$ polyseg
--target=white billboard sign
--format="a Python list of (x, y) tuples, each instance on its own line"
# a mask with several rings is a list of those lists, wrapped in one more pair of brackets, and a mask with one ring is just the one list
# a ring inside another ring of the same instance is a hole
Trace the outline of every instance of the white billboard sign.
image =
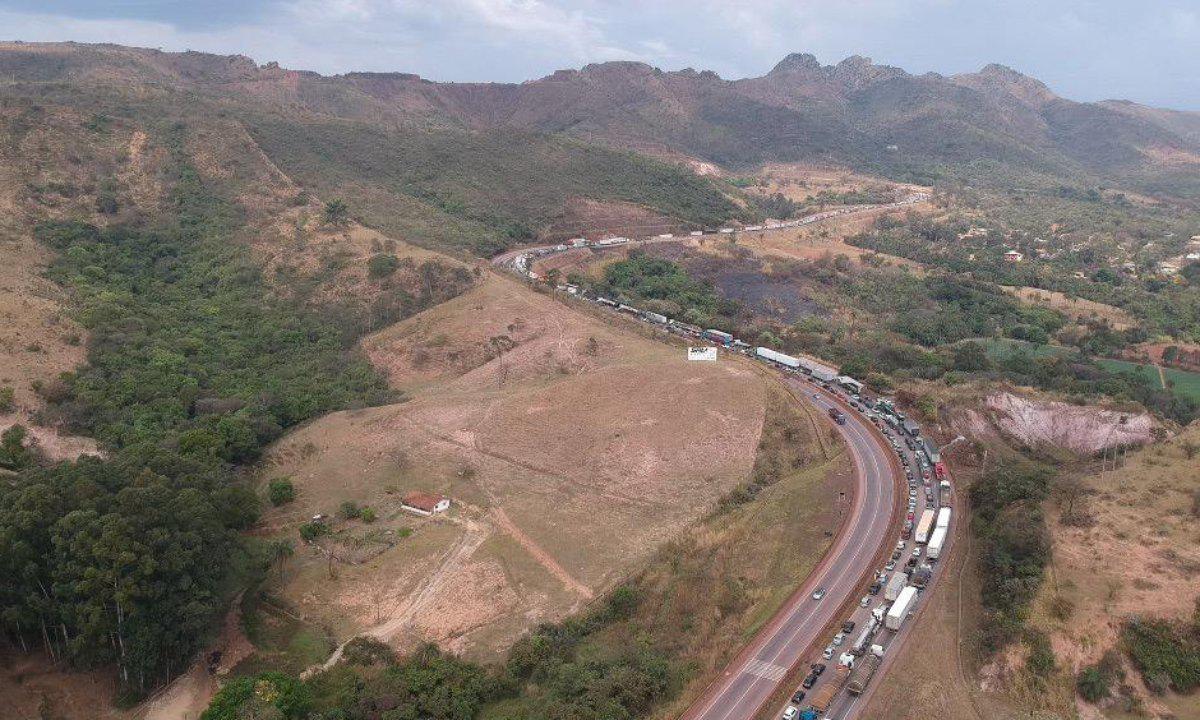
[(713, 347), (689, 347), (687, 356), (689, 361), (717, 361), (717, 348)]

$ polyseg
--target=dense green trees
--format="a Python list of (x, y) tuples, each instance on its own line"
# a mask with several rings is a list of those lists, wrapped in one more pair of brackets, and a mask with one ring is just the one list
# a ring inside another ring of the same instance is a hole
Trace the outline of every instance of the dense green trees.
[(338, 322), (272, 298), (243, 244), (234, 240), (242, 217), (236, 206), (203, 180), (183, 157), (181, 125), (165, 132), (171, 160), (172, 213), (149, 224), (100, 227), (75, 222), (48, 223), (37, 228), (37, 237), (58, 252), (48, 274), (71, 290), (79, 306), (78, 319), (90, 332), (87, 366), (43, 388), (48, 415), (99, 440), (106, 456), (52, 465), (35, 463), (14, 430), (4, 436), (0, 457), (20, 474), (0, 484), (0, 562), (0, 625), (13, 642), (83, 667), (115, 667), (126, 694), (138, 695), (180, 671), (203, 642), (236, 588), (234, 573), (243, 555), (238, 533), (256, 521), (259, 502), (234, 471), (237, 464), (252, 460), (285, 428), (332, 409), (389, 399), (385, 383), (353, 348), (353, 337)]
[(0, 501), (10, 510), (0, 517), (0, 569), (7, 581), (0, 586), (0, 615), (7, 631), (25, 646), (40, 642), (51, 655), (84, 667), (116, 666), (123, 682), (132, 689), (143, 689), (174, 673), (204, 639), (223, 603), (223, 586), (236, 545), (236, 531), (255, 519), (253, 495), (230, 483), (217, 466), (161, 448), (145, 446), (120, 452), (108, 460), (89, 457), (51, 467), (26, 469), (18, 483), (0, 485)]
[[(445, 720), (472, 720), (482, 713), (506, 720), (632, 720), (641, 717), (678, 691), (680, 670), (633, 623), (641, 596), (632, 586), (621, 586), (585, 613), (557, 623), (541, 625), (515, 644), (505, 662), (483, 667), (441, 652), (435, 645), (425, 645), (401, 658), (386, 644), (364, 637), (347, 643), (341, 663), (301, 683), (273, 672), (230, 682), (214, 699), (201, 720), (240, 720), (245, 718), (272, 717), (317, 720), (374, 720), (383, 718)], [(634, 642), (621, 642), (614, 639), (635, 630), (643, 638)]]
[(623, 302), (641, 306), (650, 301), (645, 309), (656, 310), (694, 324), (707, 325), (719, 318), (730, 316), (737, 311), (736, 303), (723, 299), (709, 283), (693, 278), (679, 265), (669, 260), (651, 256), (639, 251), (632, 251), (628, 259), (606, 266), (604, 280), (593, 285), (594, 292), (616, 298)]
[(973, 512), (972, 526), (980, 543), (982, 600), (985, 611), (984, 642), (989, 649), (998, 649), (1017, 637), (1022, 628), (1028, 608), (1043, 580), (1043, 570), (1050, 557), (1051, 543), (1041, 504), (1048, 495), (1054, 475), (1050, 469), (1024, 460), (1015, 459), (1001, 463), (971, 485), (969, 496)]

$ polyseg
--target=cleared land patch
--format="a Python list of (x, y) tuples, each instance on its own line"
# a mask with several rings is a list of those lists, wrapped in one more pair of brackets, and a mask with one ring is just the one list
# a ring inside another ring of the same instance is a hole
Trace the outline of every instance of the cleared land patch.
[[(291, 477), (298, 490), (298, 499), (270, 514), (272, 532), (294, 539), (297, 526), (318, 512), (333, 515), (346, 500), (377, 510), (378, 521), (334, 520), (334, 534), (319, 541), (323, 549), (299, 547), (277, 592), (303, 614), (330, 628), (338, 641), (406, 614), (408, 618), (380, 633), (402, 646), (419, 639), (436, 640), (476, 658), (493, 657), (533, 623), (559, 618), (614, 584), (713, 506), (717, 499), (747, 478), (755, 461), (770, 379), (745, 362), (688, 363), (682, 348), (644, 337), (643, 328), (547, 297), (506, 278), (489, 275), (477, 288), (368, 339), (368, 352), (412, 398), (400, 404), (331, 414), (286, 437), (270, 452), (263, 475)], [(456, 502), (447, 517), (417, 518), (399, 510), (399, 497), (414, 489), (444, 493)], [(468, 552), (455, 553), (472, 532), (478, 533)], [(372, 542), (379, 551), (351, 553)], [(328, 550), (337, 556), (330, 579)]]
[(899, 184), (886, 180), (863, 175), (842, 168), (826, 168), (804, 164), (784, 163), (768, 163), (757, 174), (757, 178), (763, 181), (763, 185), (749, 185), (748, 191), (767, 195), (780, 193), (794, 201), (803, 202), (823, 196), (870, 192), (906, 192), (927, 191), (928, 188), (906, 184)]
[(1057, 310), (1072, 318), (1082, 321), (1104, 321), (1116, 330), (1124, 330), (1136, 324), (1136, 319), (1123, 310), (1113, 306), (1082, 298), (1070, 297), (1061, 292), (1029, 287), (1001, 286), (1004, 290), (1026, 302)]

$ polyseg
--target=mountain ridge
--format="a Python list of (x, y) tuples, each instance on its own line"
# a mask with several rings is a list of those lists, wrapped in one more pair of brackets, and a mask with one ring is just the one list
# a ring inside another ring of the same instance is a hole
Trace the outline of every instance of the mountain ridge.
[(561, 134), (626, 149), (673, 157), (685, 156), (734, 168), (775, 161), (832, 163), (917, 181), (968, 171), (982, 160), (994, 166), (1095, 183), (1135, 183), (1163, 173), (1162, 158), (1170, 158), (1173, 168), (1200, 168), (1200, 114), (1149, 107), (1127, 101), (1079, 102), (1061, 97), (1039, 80), (994, 62), (973, 73), (917, 75), (855, 55), (825, 66), (809, 53), (788, 54), (763, 76), (728, 80), (709, 70), (664, 70), (633, 60), (595, 63), (519, 83), (437, 82), (406, 72), (352, 72), (328, 76), (258, 63), (244, 55), (220, 56), (194, 52), (172, 53), (111, 45), (0, 43), (0, 73), (15, 82), (75, 79), (158, 83), (219, 95), (240, 95), (276, 108), (349, 118), (382, 114), (400, 122)]

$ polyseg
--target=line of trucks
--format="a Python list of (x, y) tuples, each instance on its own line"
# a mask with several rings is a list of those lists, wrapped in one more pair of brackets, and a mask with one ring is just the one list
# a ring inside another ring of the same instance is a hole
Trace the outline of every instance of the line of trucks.
[[(936, 447), (927, 439), (920, 439), (920, 427), (895, 410), (892, 401), (880, 398), (874, 403), (862, 397), (863, 384), (852, 377), (841, 375), (834, 369), (808, 359), (795, 357), (764, 346), (753, 347), (727, 332), (712, 328), (707, 329), (674, 320), (658, 313), (644, 310), (604, 297), (591, 298), (575, 285), (558, 285), (557, 289), (598, 303), (685, 336), (698, 338), (775, 365), (788, 371), (806, 374), (830, 390), (836, 385), (850, 396), (850, 404), (882, 429), (886, 425), (920, 445), (909, 445), (937, 472), (941, 503), (948, 504), (950, 487)], [(887, 604), (876, 607), (848, 653), (842, 653), (829, 681), (812, 694), (808, 707), (797, 715), (794, 706), (788, 719), (817, 720), (843, 688), (855, 696), (863, 693), (879, 667), (885, 650), (883, 644), (871, 644), (882, 628), (897, 633), (915, 608), (919, 591), (931, 578), (931, 566), (924, 565), (894, 572), (883, 590)], [(943, 507), (938, 511), (925, 509), (916, 527), (915, 542), (924, 544), (927, 561), (938, 560), (945, 542), (950, 522), (950, 507)], [(517, 256), (514, 266), (532, 279), (538, 279), (530, 269), (529, 256)], [(829, 408), (830, 419), (838, 425), (847, 421), (842, 409)], [(628, 238), (611, 238), (592, 243), (601, 247), (629, 242)], [(587, 241), (573, 241), (573, 247), (586, 246)], [(568, 248), (565, 244), (538, 253)]]
[[(843, 215), (889, 207), (899, 207), (917, 203), (930, 199), (929, 193), (912, 193), (891, 204), (864, 204), (830, 210), (805, 216), (794, 220), (782, 221), (770, 221), (760, 225), (751, 225), (738, 228), (734, 227), (710, 228), (688, 231), (688, 237), (718, 234), (732, 234), (736, 232), (756, 232), (800, 227)], [(596, 247), (602, 248), (625, 244), (634, 241), (627, 237), (613, 236), (593, 241), (583, 237), (573, 238), (555, 248), (565, 250), (569, 248)], [(671, 239), (675, 237), (671, 232), (654, 235), (653, 239)]]
[[(874, 609), (862, 630), (848, 652), (841, 655), (838, 664), (828, 681), (812, 694), (807, 708), (796, 716), (801, 720), (818, 720), (843, 688), (852, 695), (859, 695), (863, 693), (880, 665), (885, 649), (882, 644), (873, 644), (881, 628), (897, 633), (914, 611), (920, 590), (928, 580), (931, 568), (925, 566), (894, 572), (887, 581), (883, 589), (885, 603)], [(926, 544), (925, 557), (931, 561), (936, 560), (940, 555), (950, 523), (951, 511), (950, 507), (942, 507), (936, 512), (932, 509), (925, 509), (918, 531), (916, 542)], [(920, 526), (926, 526), (927, 540), (921, 538)], [(923, 576), (919, 585), (908, 583), (919, 576)], [(930, 525), (934, 530), (928, 534)]]

